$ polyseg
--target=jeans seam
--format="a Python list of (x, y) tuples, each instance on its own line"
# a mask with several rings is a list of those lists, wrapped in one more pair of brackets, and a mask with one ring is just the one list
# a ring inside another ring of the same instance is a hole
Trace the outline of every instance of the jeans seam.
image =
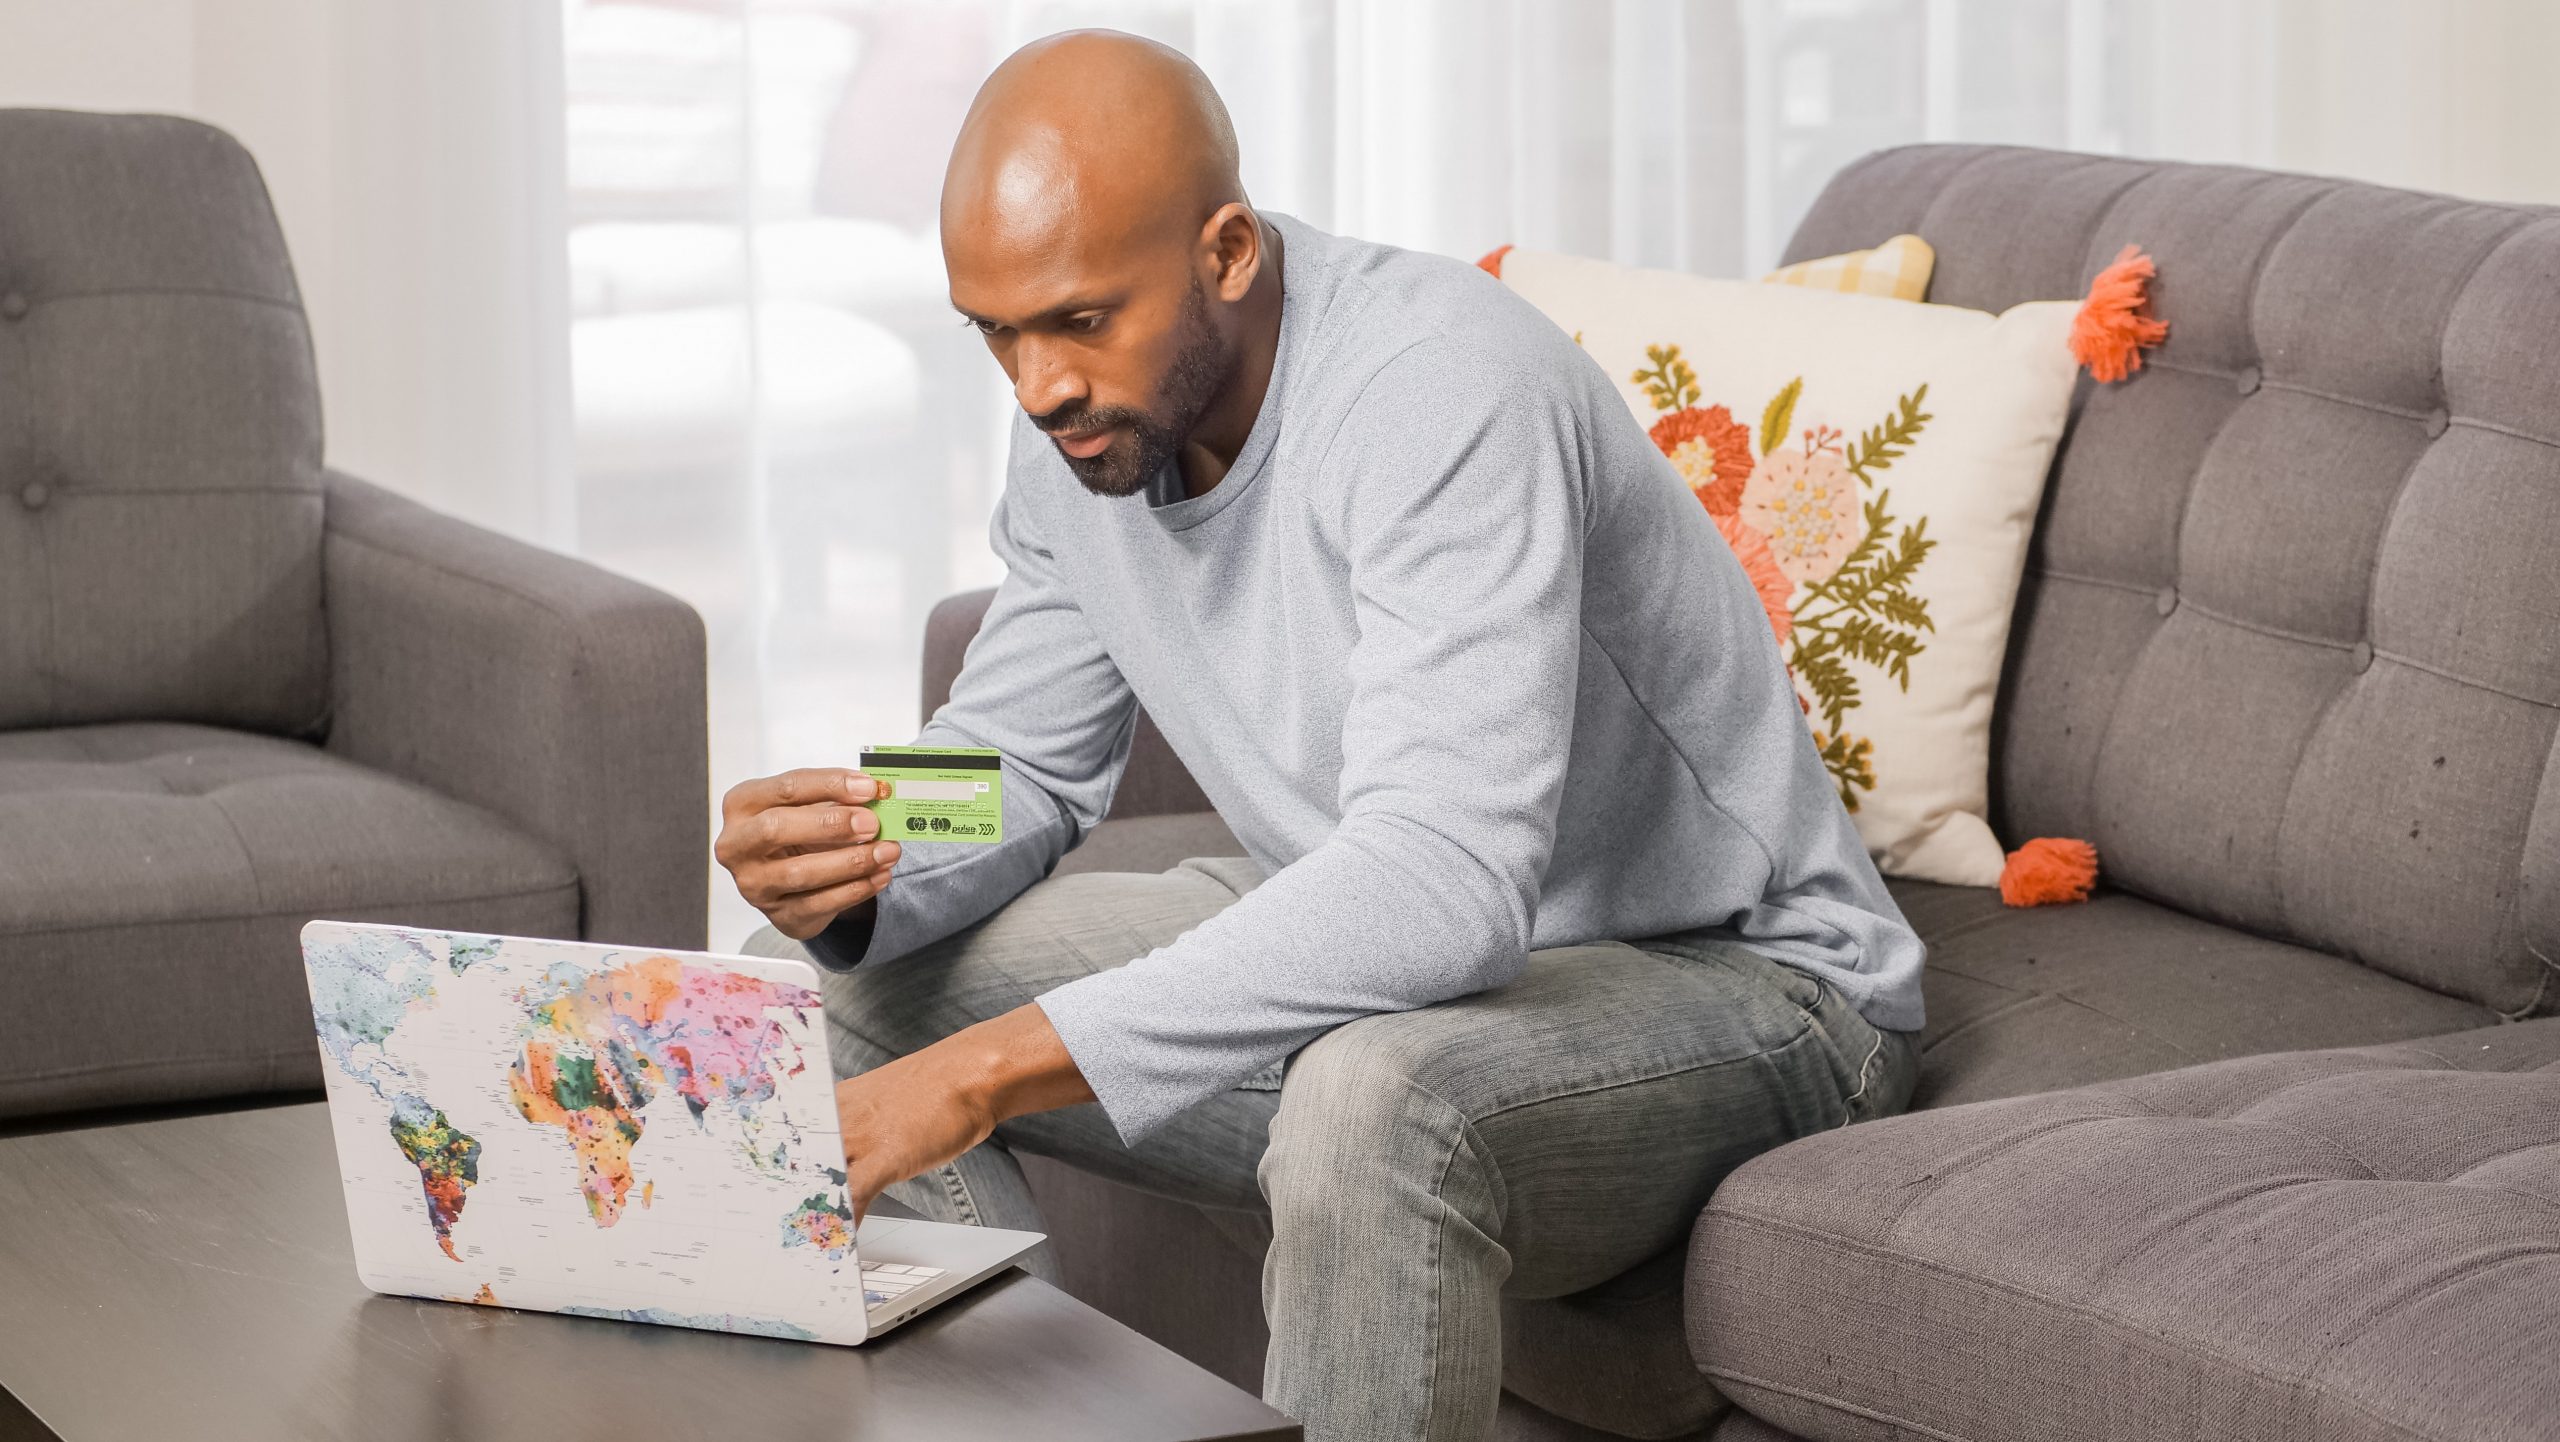
[(1433, 1229), (1431, 1255), (1426, 1261), (1432, 1281), (1426, 1352), (1432, 1362), (1425, 1375), (1420, 1416), (1427, 1428), (1436, 1406), (1437, 1387), (1443, 1362), (1441, 1347), (1441, 1314), (1443, 1309), (1445, 1234), (1454, 1211), (1447, 1201), (1447, 1180), (1473, 1126), (1463, 1112), (1427, 1088), (1417, 1086), (1413, 1089), (1439, 1103), (1457, 1121), (1457, 1128), (1430, 1195), (1440, 1211), (1439, 1224)]
[(1884, 1039), (1883, 1030), (1874, 1028), (1875, 1036), (1868, 1056), (1860, 1067), (1856, 1089), (1845, 1099), (1843, 1120), (1837, 1126), (1844, 1127), (1856, 1120), (1856, 1105), (1870, 1087), (1874, 1067), (1880, 1057)]
[(1525, 1108), (1594, 1095), (1630, 1086), (1642, 1085), (1778, 1056), (1802, 1044), (1819, 1029), (1813, 1013), (1800, 1011), (1806, 1022), (1804, 1028), (1776, 1044), (1732, 1056), (1681, 1063), (1610, 1078), (1487, 1107), (1480, 1115), (1472, 1115), (1417, 1081), (1406, 1083), (1448, 1107), (1470, 1127)]
[(956, 1162), (939, 1167), (938, 1172), (944, 1188), (963, 1224), (974, 1226), (983, 1225), (974, 1201), (974, 1196)]

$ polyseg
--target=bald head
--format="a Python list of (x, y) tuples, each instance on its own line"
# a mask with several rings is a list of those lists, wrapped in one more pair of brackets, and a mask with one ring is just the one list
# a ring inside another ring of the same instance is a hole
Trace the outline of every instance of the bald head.
[(1148, 40), (1108, 31), (1075, 31), (1037, 41), (1012, 55), (986, 81), (966, 117), (948, 167), (939, 217), (953, 304), (985, 335), (1022, 405), (1089, 489), (1114, 496), (1133, 493), (1177, 457), (1194, 485), (1205, 467), (1211, 485), (1242, 443), (1266, 383), (1277, 338), (1280, 282), (1267, 231), (1244, 197), (1232, 122), (1208, 79), (1182, 54)]
[(946, 176), (940, 217), (947, 247), (955, 231), (1003, 230), (1054, 243), (1074, 243), (1099, 230), (1118, 242), (1184, 240), (1222, 205), (1245, 201), (1232, 122), (1208, 78), (1187, 58), (1166, 46), (1116, 31), (1073, 31), (1032, 42), (1003, 62), (981, 88), (962, 126)]

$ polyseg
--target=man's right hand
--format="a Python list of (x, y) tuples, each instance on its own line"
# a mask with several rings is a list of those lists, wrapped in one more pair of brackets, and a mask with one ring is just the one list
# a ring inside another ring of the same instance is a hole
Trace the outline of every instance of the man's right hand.
[(843, 913), (870, 904), (888, 883), (900, 849), (896, 841), (876, 841), (879, 821), (866, 804), (879, 794), (878, 782), (858, 771), (816, 767), (750, 780), (733, 787), (722, 800), (722, 829), (715, 843), (715, 858), (731, 873), (741, 895), (765, 914), (778, 932), (803, 942), (823, 931)]

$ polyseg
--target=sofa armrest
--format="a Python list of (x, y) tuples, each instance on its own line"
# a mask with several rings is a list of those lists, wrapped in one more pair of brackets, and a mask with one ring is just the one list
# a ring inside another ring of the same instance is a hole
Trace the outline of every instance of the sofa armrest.
[[(1212, 811), (1212, 805), (1149, 716), (1141, 709), (1129, 761), (1114, 799), (1108, 819)], [(951, 595), (937, 604), (927, 619), (922, 673), (922, 719), (928, 720), (949, 697), (969, 643), (977, 632), (996, 593), (991, 588)]]
[(709, 809), (704, 625), (686, 603), (592, 565), (496, 535), (334, 471), (326, 476), (325, 596), (332, 675), (328, 750), (494, 812), (559, 850), (579, 872), (585, 938), (698, 950), (707, 936)]

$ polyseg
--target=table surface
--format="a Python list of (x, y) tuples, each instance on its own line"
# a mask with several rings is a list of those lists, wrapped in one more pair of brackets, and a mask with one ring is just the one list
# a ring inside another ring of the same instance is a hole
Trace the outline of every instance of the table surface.
[(311, 1103), (0, 1139), (0, 1442), (122, 1442), (126, 1439), (543, 1439), (753, 1436), (760, 1442), (877, 1438), (1295, 1442), (1301, 1431), (1280, 1413), (1043, 1282), (1012, 1270), (859, 1349), (374, 1295), (357, 1281), (326, 1107)]

